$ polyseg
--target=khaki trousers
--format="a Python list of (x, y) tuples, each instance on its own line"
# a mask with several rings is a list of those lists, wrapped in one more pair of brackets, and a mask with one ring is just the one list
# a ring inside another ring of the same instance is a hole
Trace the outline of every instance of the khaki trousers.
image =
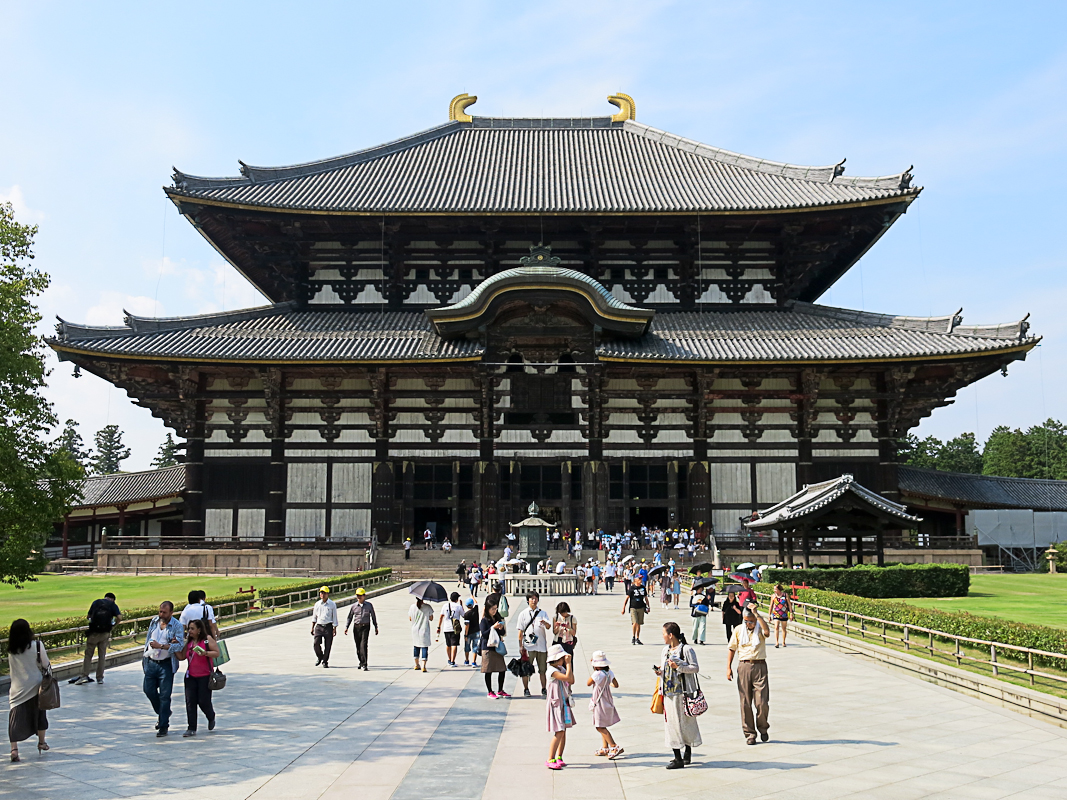
[(106, 649), (110, 638), (110, 632), (100, 632), (98, 633), (89, 633), (86, 640), (86, 644), (81, 673), (82, 676), (88, 677), (94, 652), (97, 652), (97, 681), (103, 680), (104, 673)]
[(755, 738), (757, 733), (766, 733), (769, 729), (769, 686), (767, 665), (766, 661), (742, 661), (738, 664), (736, 680), (740, 701), (743, 732), (748, 740)]

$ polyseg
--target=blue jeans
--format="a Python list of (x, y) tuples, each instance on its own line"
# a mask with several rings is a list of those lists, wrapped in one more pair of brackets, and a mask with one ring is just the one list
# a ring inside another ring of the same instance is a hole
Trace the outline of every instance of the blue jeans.
[(158, 716), (160, 730), (168, 730), (171, 713), (171, 699), (174, 673), (172, 667), (172, 662), (171, 658), (161, 661), (144, 658), (142, 662), (144, 675), (143, 688), (144, 693), (148, 698)]
[(428, 647), (424, 647), (414, 646), (413, 648), (414, 654), (414, 658), (418, 659), (421, 657), (422, 660), (426, 660), (428, 657)]

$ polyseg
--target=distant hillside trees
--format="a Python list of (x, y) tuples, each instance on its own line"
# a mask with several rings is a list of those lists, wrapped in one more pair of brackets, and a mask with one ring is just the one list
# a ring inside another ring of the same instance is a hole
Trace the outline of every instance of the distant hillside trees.
[(932, 436), (921, 439), (911, 433), (898, 443), (898, 452), (901, 462), (913, 466), (943, 470), (1006, 477), (1067, 479), (1067, 426), (1057, 420), (1047, 419), (1043, 424), (1031, 427), (1027, 431), (1000, 426), (993, 430), (980, 451), (974, 433), (965, 433), (944, 442)]

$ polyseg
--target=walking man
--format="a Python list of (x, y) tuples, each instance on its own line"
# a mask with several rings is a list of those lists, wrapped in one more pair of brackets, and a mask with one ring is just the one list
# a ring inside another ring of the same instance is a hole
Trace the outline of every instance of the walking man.
[(769, 738), (769, 688), (766, 658), (766, 639), (770, 632), (768, 625), (755, 609), (750, 607), (743, 612), (743, 624), (734, 630), (729, 646), (727, 661), (727, 680), (733, 680), (733, 664), (735, 653), (738, 659), (737, 684), (740, 700), (743, 732), (749, 745), (756, 745), (757, 730), (762, 741), (767, 742)]
[[(545, 611), (539, 608), (539, 594), (531, 590), (526, 597), (529, 606), (517, 615), (515, 623), (519, 640), (520, 658), (525, 657), (535, 666), (540, 677), (542, 696), (547, 696), (547, 686), (546, 682), (548, 642), (546, 631), (551, 630), (551, 622)], [(528, 687), (530, 676), (523, 675), (524, 697), (532, 696)]]
[(218, 631), (213, 608), (206, 603), (206, 592), (199, 590), (191, 590), (187, 596), (188, 603), (179, 616), (179, 621), (185, 630), (191, 620), (203, 620), (206, 624), (206, 632), (212, 635), (217, 641), (218, 637)]
[(410, 560), (411, 552), (411, 541), (410, 537), (405, 539), (403, 546), (404, 546), (404, 556), (405, 560)]
[(320, 665), (327, 669), (333, 641), (339, 622), (338, 613), (336, 605), (329, 597), (330, 587), (322, 586), (319, 592), (319, 599), (313, 608), (311, 632), (314, 638), (314, 651), (317, 657), (316, 667)]
[(613, 561), (609, 560), (604, 567), (604, 575), (605, 587), (608, 592), (612, 592), (617, 570), (616, 564)]
[(639, 645), (643, 644), (640, 640), (640, 633), (644, 620), (645, 614), (649, 612), (648, 593), (641, 575), (635, 575), (624, 602), (623, 615), (629, 608), (632, 625), (632, 645)]
[(464, 610), (463, 605), (459, 602), (460, 596), (458, 592), (453, 592), (438, 619), (437, 636), (439, 640), (443, 624), (448, 626), (445, 632), (446, 660), (450, 667), (457, 667), (456, 661), (460, 639), (463, 629), (463, 618)]
[(158, 615), (152, 619), (146, 634), (146, 644), (143, 654), (142, 666), (144, 675), (143, 690), (157, 715), (156, 737), (164, 737), (168, 735), (174, 674), (178, 667), (177, 653), (183, 648), (184, 633), (181, 623), (173, 617), (173, 602), (165, 601), (159, 605)]
[(103, 683), (104, 677), (106, 651), (112, 629), (121, 619), (121, 613), (114, 594), (109, 592), (92, 603), (88, 611), (88, 632), (81, 673), (68, 682), (80, 685), (94, 682), (89, 675), (93, 653), (97, 652), (96, 682)]
[(375, 611), (372, 604), (366, 600), (366, 592), (362, 586), (356, 589), (356, 602), (350, 607), (344, 632), (347, 636), (350, 627), (352, 628), (358, 662), (358, 669), (368, 670), (368, 645), (370, 629), (373, 623), (375, 635), (379, 635)]

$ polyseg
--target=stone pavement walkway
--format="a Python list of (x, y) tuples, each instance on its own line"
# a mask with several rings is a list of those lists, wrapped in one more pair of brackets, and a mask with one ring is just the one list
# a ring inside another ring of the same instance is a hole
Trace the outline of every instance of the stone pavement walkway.
[[(667, 772), (662, 720), (648, 711), (662, 623), (673, 618), (689, 628), (688, 612), (653, 610), (640, 647), (629, 645), (629, 624), (618, 593), (568, 599), (579, 620), (576, 709), (579, 724), (569, 733), (564, 771), (544, 768), (548, 745), (543, 699), (488, 700), (480, 672), (444, 666), (443, 645), (433, 647), (428, 674), (412, 670), (406, 593), (393, 593), (374, 600), (383, 632), (371, 640), (371, 672), (358, 671), (350, 637), (338, 636), (329, 671), (314, 667), (309, 621), (304, 620), (232, 639), (228, 687), (215, 695), (218, 730), (184, 740), (184, 701), (179, 674), (175, 683), (175, 714), (169, 739), (155, 739), (149, 704), (141, 693), (139, 664), (109, 671), (105, 685), (63, 686), (63, 708), (51, 713), (50, 752), (39, 757), (31, 742), (23, 743), (23, 764), (0, 763), (0, 800), (95, 800), (181, 796), (225, 800), (445, 799), (476, 800), (569, 798), (647, 800), (654, 798), (847, 798), (1067, 798), (1067, 731), (883, 668), (864, 659), (796, 641), (785, 650), (770, 650), (772, 742), (749, 747), (741, 734), (736, 689), (726, 681), (723, 628), (709, 625), (712, 644), (697, 648), (710, 711), (699, 719), (703, 740), (689, 769)], [(623, 722), (611, 729), (627, 754), (614, 763), (591, 755), (600, 741), (588, 717), (588, 657), (595, 648), (607, 651), (622, 686), (615, 694)]]

